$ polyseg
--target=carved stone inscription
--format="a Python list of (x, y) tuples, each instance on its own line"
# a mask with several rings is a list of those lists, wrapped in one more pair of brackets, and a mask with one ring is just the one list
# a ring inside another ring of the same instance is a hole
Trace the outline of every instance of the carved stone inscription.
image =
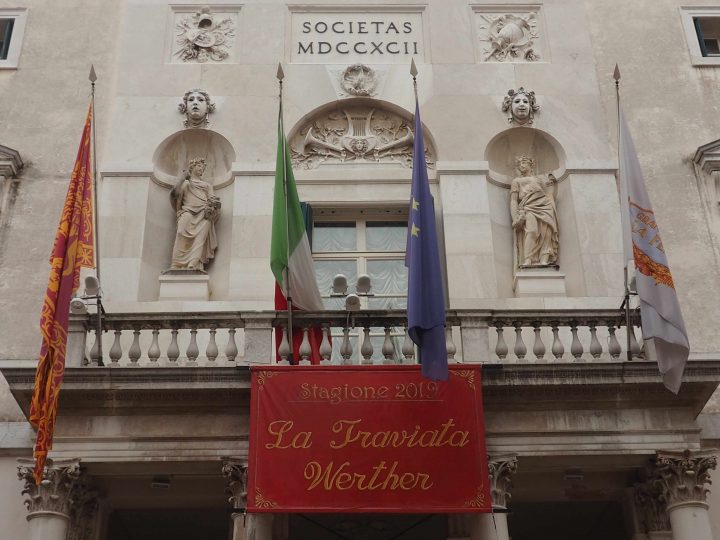
[(402, 63), (409, 63), (413, 57), (420, 62), (424, 61), (422, 20), (420, 12), (384, 12), (374, 13), (346, 12), (293, 12), (292, 20), (291, 61), (299, 63), (338, 63), (349, 64), (354, 62), (383, 64)]

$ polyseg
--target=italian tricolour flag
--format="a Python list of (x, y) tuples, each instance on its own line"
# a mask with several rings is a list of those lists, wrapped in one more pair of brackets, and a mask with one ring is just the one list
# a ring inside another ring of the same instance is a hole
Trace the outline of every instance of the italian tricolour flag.
[(306, 311), (320, 311), (324, 309), (316, 281), (313, 262), (307, 232), (305, 227), (283, 126), (281, 106), (278, 121), (278, 142), (274, 194), (271, 247), (271, 269), (284, 297), (288, 297), (288, 286), (293, 306)]

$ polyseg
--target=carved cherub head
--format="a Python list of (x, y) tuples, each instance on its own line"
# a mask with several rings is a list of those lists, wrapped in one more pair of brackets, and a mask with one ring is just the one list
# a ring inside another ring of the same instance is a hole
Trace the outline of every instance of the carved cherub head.
[(186, 114), (186, 119), (184, 123), (185, 127), (205, 127), (208, 123), (208, 117), (215, 109), (215, 104), (211, 102), (210, 96), (206, 91), (199, 89), (192, 89), (184, 94), (182, 103), (177, 106), (180, 112)]
[(504, 99), (502, 106), (503, 112), (509, 112), (508, 122), (515, 122), (520, 125), (533, 124), (534, 115), (540, 108), (536, 101), (535, 95), (534, 91), (527, 91), (521, 86), (517, 91), (510, 89)]

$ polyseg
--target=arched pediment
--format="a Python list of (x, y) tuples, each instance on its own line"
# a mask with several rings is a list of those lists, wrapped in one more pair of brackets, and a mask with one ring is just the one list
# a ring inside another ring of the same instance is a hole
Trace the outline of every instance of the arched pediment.
[[(292, 131), (289, 142), (294, 168), (313, 169), (320, 167), (351, 165), (379, 165), (411, 168), (412, 162), (414, 137), (412, 115), (401, 108), (372, 99), (355, 99), (337, 102), (314, 111), (298, 123)], [(429, 167), (435, 167), (436, 153), (430, 135), (425, 128), (426, 161)]]

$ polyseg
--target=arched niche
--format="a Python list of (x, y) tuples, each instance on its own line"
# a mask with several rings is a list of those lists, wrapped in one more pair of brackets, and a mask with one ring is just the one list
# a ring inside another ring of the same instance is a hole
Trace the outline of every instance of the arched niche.
[(488, 144), (485, 151), (485, 159), (488, 163), (490, 180), (505, 187), (509, 187), (512, 180), (516, 175), (515, 158), (521, 155), (528, 155), (536, 161), (536, 173), (543, 175), (551, 173), (560, 181), (566, 176), (566, 156), (564, 150), (558, 141), (548, 133), (537, 129), (520, 127), (522, 128), (511, 128), (496, 135)]
[(175, 133), (166, 138), (156, 149), (153, 156), (153, 177), (161, 186), (172, 188), (177, 182), (178, 178), (187, 167), (189, 160), (198, 157), (205, 158), (207, 164), (203, 179), (214, 185), (216, 190), (226, 186), (233, 182), (232, 165), (236, 157), (235, 151), (229, 141), (219, 133), (206, 129), (187, 129)]
[[(291, 130), (288, 138), (293, 164), (296, 169), (312, 169), (350, 165), (384, 166), (410, 168), (412, 164), (414, 119), (410, 112), (394, 104), (385, 101), (368, 98), (353, 98), (338, 101), (319, 107), (301, 118)], [(426, 149), (426, 163), (432, 168), (437, 160), (436, 146), (430, 132), (423, 126), (424, 141)]]

